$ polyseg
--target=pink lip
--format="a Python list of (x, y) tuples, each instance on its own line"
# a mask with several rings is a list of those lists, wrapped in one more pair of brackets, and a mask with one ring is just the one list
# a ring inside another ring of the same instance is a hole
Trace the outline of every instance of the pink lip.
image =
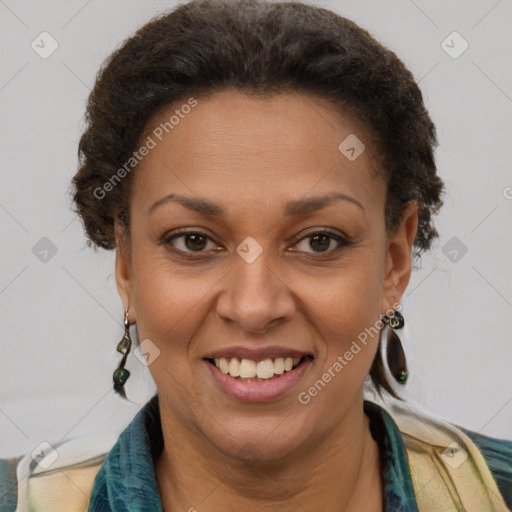
[(206, 355), (205, 359), (225, 358), (234, 357), (241, 359), (245, 358), (255, 361), (260, 361), (271, 358), (284, 357), (301, 358), (307, 355), (313, 355), (305, 352), (290, 348), (281, 346), (272, 346), (256, 348), (251, 348), (240, 346), (233, 346), (217, 350)]
[(305, 358), (295, 369), (273, 378), (267, 380), (257, 381), (244, 381), (221, 372), (216, 366), (205, 360), (204, 363), (208, 368), (214, 379), (224, 392), (239, 400), (249, 402), (267, 402), (279, 399), (292, 390), (304, 375), (311, 363), (310, 358)]

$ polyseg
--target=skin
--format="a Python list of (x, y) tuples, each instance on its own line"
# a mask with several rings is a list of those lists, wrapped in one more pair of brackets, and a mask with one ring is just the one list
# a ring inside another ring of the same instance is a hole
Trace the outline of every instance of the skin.
[[(283, 94), (267, 99), (253, 98), (235, 90), (226, 90), (205, 98), (141, 161), (136, 170), (130, 203), (131, 231), (128, 238), (117, 223), (116, 283), (122, 300), (129, 308), (130, 323), (136, 323), (140, 340), (150, 339), (161, 352), (149, 367), (158, 389), (165, 446), (155, 468), (164, 510), (172, 511), (195, 509), (202, 511), (235, 510), (382, 511), (382, 481), (378, 447), (369, 430), (369, 421), (363, 411), (363, 388), (378, 346), (378, 337), (369, 338), (367, 345), (305, 406), (298, 401), (298, 392), (307, 391), (349, 348), (358, 335), (395, 307), (407, 286), (411, 271), (412, 248), (417, 229), (417, 203), (410, 202), (401, 223), (393, 233), (385, 232), (385, 183), (372, 172), (377, 162), (362, 125), (336, 111), (328, 100), (305, 94)], [(225, 394), (213, 380), (203, 358), (209, 351), (235, 345), (262, 347), (277, 344), (311, 353), (315, 359), (297, 386), (285, 396), (272, 402), (246, 403)], [(286, 202), (334, 192), (354, 197), (363, 208), (345, 199), (300, 217), (283, 216)], [(152, 204), (171, 192), (211, 200), (227, 211), (225, 219), (196, 213), (171, 200), (148, 212)], [(337, 147), (350, 134), (356, 134), (367, 147), (355, 161), (349, 161)], [(238, 245), (250, 235), (264, 250), (256, 260), (249, 264), (235, 252)], [(315, 243), (311, 236), (329, 226), (351, 243), (346, 246), (332, 238)], [(183, 235), (163, 245), (159, 242), (173, 231), (184, 226), (209, 238), (192, 239)], [(143, 139), (175, 112), (175, 104), (151, 119)]]

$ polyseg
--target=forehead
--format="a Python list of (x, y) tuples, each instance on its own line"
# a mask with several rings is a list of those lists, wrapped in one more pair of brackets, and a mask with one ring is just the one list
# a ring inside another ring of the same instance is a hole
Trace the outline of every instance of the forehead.
[(383, 185), (374, 175), (374, 158), (361, 124), (334, 110), (332, 103), (325, 99), (303, 94), (290, 93), (277, 95), (266, 99), (251, 97), (233, 89), (216, 93), (206, 98), (186, 99), (162, 110), (149, 122), (141, 139), (141, 146), (150, 141), (152, 147), (137, 166), (132, 200), (147, 209), (155, 201), (167, 193), (175, 192), (211, 198), (221, 203), (223, 198), (238, 198), (242, 204), (261, 202), (272, 204), (310, 195), (338, 192), (355, 196), (367, 208), (378, 207), (382, 199)]

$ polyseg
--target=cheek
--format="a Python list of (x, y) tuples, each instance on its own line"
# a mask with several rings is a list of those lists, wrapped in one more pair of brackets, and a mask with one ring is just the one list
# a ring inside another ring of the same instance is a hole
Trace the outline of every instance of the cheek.
[(310, 305), (314, 305), (317, 327), (324, 341), (325, 351), (319, 358), (322, 370), (341, 375), (354, 383), (364, 380), (373, 361), (378, 344), (380, 331), (382, 324), (380, 314), (382, 283), (378, 269), (378, 264), (371, 256), (366, 264), (363, 254), (361, 258), (329, 281), (323, 294), (317, 293), (311, 300)]
[[(137, 314), (137, 328), (140, 341), (150, 339), (160, 350), (159, 356), (147, 367), (159, 391), (164, 390), (163, 398), (182, 422), (190, 422), (195, 414), (200, 416), (201, 410), (193, 412), (199, 391), (194, 376), (194, 369), (189, 353), (190, 341), (201, 323), (204, 306), (208, 291), (213, 285), (207, 277), (202, 280), (181, 277), (167, 265), (153, 257), (145, 261), (139, 260), (140, 269), (134, 281), (133, 299)], [(192, 395), (196, 400), (191, 400)]]
[[(134, 306), (137, 313), (137, 327), (141, 341), (147, 338), (151, 339), (158, 347), (162, 355), (166, 356), (166, 364), (173, 364), (178, 353), (185, 354), (187, 349), (187, 341), (190, 337), (197, 321), (198, 312), (208, 290), (211, 286), (208, 279), (201, 280), (188, 279), (183, 276), (183, 269), (179, 273), (176, 266), (172, 267), (162, 258), (154, 254), (141, 252), (134, 260), (134, 266), (135, 270), (133, 291)], [(183, 364), (171, 370), (179, 369)]]

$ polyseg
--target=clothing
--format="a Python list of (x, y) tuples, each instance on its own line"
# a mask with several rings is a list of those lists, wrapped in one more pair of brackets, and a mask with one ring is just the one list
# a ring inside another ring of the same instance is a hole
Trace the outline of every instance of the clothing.
[[(364, 410), (370, 419), (371, 432), (379, 446), (382, 462), (384, 485), (384, 510), (396, 512), (473, 511), (506, 511), (512, 509), (512, 441), (491, 438), (443, 421), (416, 409), (410, 404), (395, 403), (387, 410), (373, 402), (364, 401)], [(20, 459), (0, 460), (0, 512), (49, 511), (53, 512), (87, 510), (97, 512), (157, 512), (162, 510), (155, 473), (155, 462), (164, 446), (157, 398), (156, 394), (138, 413), (108, 452), (83, 454), (65, 468), (42, 470), (33, 462), (30, 470), (30, 454)], [(68, 445), (79, 446), (80, 439), (74, 439)], [(30, 473), (28, 478), (21, 478), (28, 467)], [(17, 477), (23, 481), (16, 484), (16, 467)], [(72, 454), (74, 450), (68, 447), (67, 453)], [(453, 449), (445, 450), (451, 443)], [(68, 462), (74, 458), (69, 454)]]

